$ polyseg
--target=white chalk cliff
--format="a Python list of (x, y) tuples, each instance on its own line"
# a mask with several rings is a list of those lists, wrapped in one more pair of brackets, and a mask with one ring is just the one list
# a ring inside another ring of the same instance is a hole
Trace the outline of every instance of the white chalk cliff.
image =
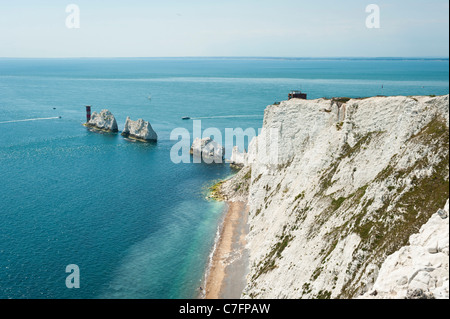
[(157, 141), (158, 137), (156, 132), (153, 129), (151, 125), (148, 121), (144, 121), (143, 119), (139, 119), (136, 121), (131, 120), (130, 117), (127, 117), (122, 134), (124, 136), (144, 141)]
[(118, 128), (116, 120), (112, 113), (108, 110), (105, 109), (100, 112), (101, 113), (93, 112), (90, 119), (86, 124), (87, 126), (102, 130), (114, 132), (118, 132)]
[(440, 209), (431, 217), (427, 223), (423, 225), (418, 233), (411, 236), (409, 240), (409, 245), (404, 247), (387, 257), (380, 269), (376, 280), (371, 291), (366, 293), (362, 298), (375, 298), (442, 299), (449, 299), (449, 293), (449, 204), (448, 201), (444, 209)]
[(190, 150), (190, 154), (197, 158), (202, 159), (206, 161), (222, 162), (224, 158), (225, 152), (225, 148), (221, 145), (209, 137), (202, 138), (204, 139), (197, 138), (194, 140)]
[[(392, 289), (399, 289), (397, 296), (406, 296), (403, 288), (390, 285), (385, 277), (391, 275), (382, 266), (389, 256), (408, 244), (409, 237), (418, 232), (424, 224), (439, 222), (433, 214), (445, 205), (449, 195), (449, 95), (436, 97), (422, 96), (375, 97), (360, 99), (342, 99), (338, 102), (325, 99), (309, 100), (294, 99), (269, 106), (265, 110), (262, 133), (249, 144), (248, 163), (234, 178), (223, 183), (223, 190), (245, 190), (249, 209), (249, 233), (246, 240), (249, 253), (249, 268), (246, 287), (241, 296), (245, 298), (354, 298), (377, 290), (382, 296), (393, 296)], [(439, 271), (416, 274), (416, 281), (427, 280), (427, 273), (443, 288), (435, 293), (435, 297), (448, 295), (448, 247), (448, 219), (435, 224), (443, 234), (436, 236), (439, 257), (447, 258), (447, 267), (443, 261)], [(430, 263), (437, 269), (440, 262), (430, 259)], [(420, 236), (429, 236), (426, 225)], [(413, 276), (408, 272), (406, 276), (409, 282)], [(409, 243), (416, 247), (414, 236)], [(228, 194), (230, 200), (237, 194)], [(428, 248), (431, 242), (422, 244)]]

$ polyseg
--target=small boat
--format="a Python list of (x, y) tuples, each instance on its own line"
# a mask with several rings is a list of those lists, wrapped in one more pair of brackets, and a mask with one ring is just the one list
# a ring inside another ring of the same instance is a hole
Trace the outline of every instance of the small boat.
[(191, 118), (187, 116), (184, 117), (182, 117), (182, 120), (188, 120)]

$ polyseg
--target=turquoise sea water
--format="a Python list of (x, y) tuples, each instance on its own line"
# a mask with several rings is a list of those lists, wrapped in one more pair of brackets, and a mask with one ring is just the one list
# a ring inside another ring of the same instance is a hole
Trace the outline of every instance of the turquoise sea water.
[[(167, 59), (0, 59), (0, 298), (192, 298), (197, 296), (225, 205), (205, 199), (207, 187), (232, 173), (227, 164), (173, 164), (170, 159), (170, 149), (177, 141), (170, 141), (170, 131), (181, 126), (192, 132), (192, 121), (181, 121), (182, 116), (202, 118), (202, 128), (261, 128), (263, 111), (268, 104), (286, 99), (289, 90), (300, 89), (308, 93), (308, 98), (341, 96), (356, 97), (379, 95), (440, 95), (449, 93), (449, 59), (436, 60), (416, 59), (260, 59), (181, 58)], [(132, 143), (115, 134), (92, 133), (80, 124), (85, 121), (85, 105), (91, 105), (95, 112), (107, 107), (115, 116), (121, 130), (127, 116), (149, 120), (160, 138), (157, 144)], [(80, 289), (67, 289), (65, 267), (74, 263), (80, 267)]]

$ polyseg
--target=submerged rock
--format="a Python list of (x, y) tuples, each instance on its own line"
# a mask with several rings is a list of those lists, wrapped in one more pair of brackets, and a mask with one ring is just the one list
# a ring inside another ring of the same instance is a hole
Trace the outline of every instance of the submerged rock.
[(100, 112), (101, 113), (93, 112), (90, 119), (86, 124), (86, 126), (101, 130), (113, 132), (118, 132), (118, 128), (116, 120), (112, 113), (108, 110), (105, 109)]
[(150, 123), (141, 119), (134, 121), (127, 117), (124, 129), (122, 133), (123, 136), (146, 142), (153, 141), (157, 141), (158, 137), (156, 133), (153, 129)]
[(224, 159), (225, 149), (223, 146), (213, 140), (209, 136), (202, 139), (196, 138), (193, 143), (190, 150), (190, 154), (198, 158), (202, 158), (208, 160), (208, 159), (212, 160), (216, 162), (222, 163), (223, 159)]

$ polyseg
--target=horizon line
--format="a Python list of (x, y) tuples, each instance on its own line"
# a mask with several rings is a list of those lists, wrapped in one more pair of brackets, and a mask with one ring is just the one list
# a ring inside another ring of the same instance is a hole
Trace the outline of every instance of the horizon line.
[(136, 57), (131, 56), (103, 57), (99, 56), (85, 57), (69, 57), (71, 56), (63, 57), (10, 57), (6, 56), (4, 57), (0, 57), (0, 59), (203, 59), (251, 59), (426, 59), (430, 60), (437, 59), (444, 59), (449, 60), (449, 56), (378, 56), (374, 57), (366, 56), (324, 56), (320, 57), (302, 56), (294, 57), (296, 56), (146, 56), (134, 56)]

